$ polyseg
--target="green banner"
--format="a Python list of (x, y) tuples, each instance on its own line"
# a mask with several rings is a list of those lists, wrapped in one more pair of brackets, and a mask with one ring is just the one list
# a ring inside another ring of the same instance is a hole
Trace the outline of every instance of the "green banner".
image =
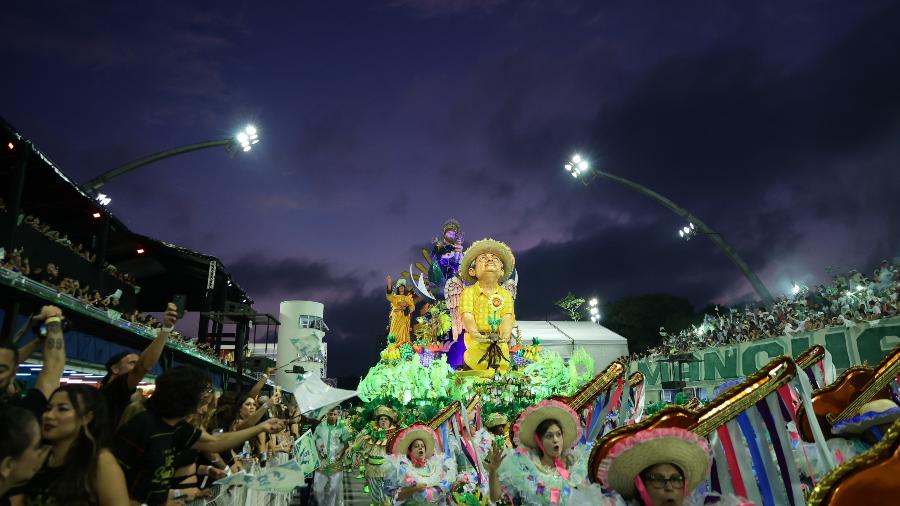
[[(725, 380), (743, 377), (754, 373), (773, 358), (784, 355), (797, 356), (814, 344), (821, 344), (830, 352), (835, 369), (839, 373), (850, 366), (877, 363), (892, 349), (900, 343), (900, 316), (871, 322), (863, 322), (852, 327), (829, 327), (816, 331), (700, 350), (692, 353), (695, 362), (682, 364), (681, 377), (690, 387), (692, 383), (719, 383)], [(651, 388), (659, 388), (662, 381), (671, 381), (677, 377), (674, 369), (677, 365), (651, 358), (632, 363), (632, 370), (640, 371), (645, 376), (645, 385)]]

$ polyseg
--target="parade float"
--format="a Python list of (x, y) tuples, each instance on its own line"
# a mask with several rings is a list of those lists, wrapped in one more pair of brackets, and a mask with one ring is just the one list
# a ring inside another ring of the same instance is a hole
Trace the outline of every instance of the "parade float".
[(460, 223), (451, 219), (443, 224), (440, 237), (434, 238), (430, 249), (421, 248), (422, 260), (413, 262), (396, 280), (388, 276), (386, 288), (386, 301), (389, 305), (387, 344), (380, 354), (380, 359), (360, 381), (357, 392), (364, 405), (358, 409), (359, 426), (363, 425), (378, 406), (390, 406), (399, 413), (401, 425), (408, 425), (418, 420), (429, 420), (456, 400), (465, 405), (478, 396), (481, 414), (500, 413), (512, 420), (523, 409), (549, 397), (572, 395), (594, 376), (594, 359), (582, 349), (576, 349), (567, 362), (557, 353), (542, 349), (540, 338), (522, 334), (516, 323), (515, 306), (519, 278), (513, 252), (505, 243), (489, 238), (476, 241), (466, 248)]

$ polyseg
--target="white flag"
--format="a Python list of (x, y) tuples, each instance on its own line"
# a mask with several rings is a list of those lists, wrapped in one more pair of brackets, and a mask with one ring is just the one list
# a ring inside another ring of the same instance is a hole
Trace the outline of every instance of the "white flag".
[[(337, 405), (343, 401), (357, 396), (357, 391), (334, 388), (323, 382), (320, 378), (310, 373), (294, 390), (294, 396), (298, 404), (301, 413), (307, 414), (314, 411), (325, 410)], [(310, 416), (316, 417), (316, 413)]]

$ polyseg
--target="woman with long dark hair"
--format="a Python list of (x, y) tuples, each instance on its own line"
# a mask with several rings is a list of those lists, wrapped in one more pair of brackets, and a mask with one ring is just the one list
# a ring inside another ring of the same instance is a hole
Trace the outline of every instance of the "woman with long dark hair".
[(48, 452), (42, 447), (40, 428), (31, 411), (19, 407), (7, 406), (0, 406), (0, 505), (9, 504), (6, 495), (11, 488), (26, 483), (40, 468)]
[(79, 506), (95, 505), (110, 506), (128, 504), (129, 500), (123, 472), (112, 453), (107, 449), (110, 435), (106, 405), (98, 390), (85, 385), (71, 384), (59, 387), (51, 396), (47, 408), (42, 417), (42, 435), (45, 442), (51, 446), (50, 453), (44, 465), (33, 478), (12, 497), (12, 505), (38, 505), (53, 504)]

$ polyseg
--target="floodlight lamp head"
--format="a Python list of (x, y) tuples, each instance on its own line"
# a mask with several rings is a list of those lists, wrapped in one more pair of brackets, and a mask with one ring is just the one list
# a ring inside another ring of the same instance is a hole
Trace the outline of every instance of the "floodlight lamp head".
[(599, 301), (598, 300), (597, 298), (593, 298), (589, 301), (589, 305), (592, 307), (597, 306)]
[(573, 163), (576, 164), (580, 163), (581, 161), (582, 160), (580, 155), (576, 153), (576, 154), (573, 155), (572, 160)]

